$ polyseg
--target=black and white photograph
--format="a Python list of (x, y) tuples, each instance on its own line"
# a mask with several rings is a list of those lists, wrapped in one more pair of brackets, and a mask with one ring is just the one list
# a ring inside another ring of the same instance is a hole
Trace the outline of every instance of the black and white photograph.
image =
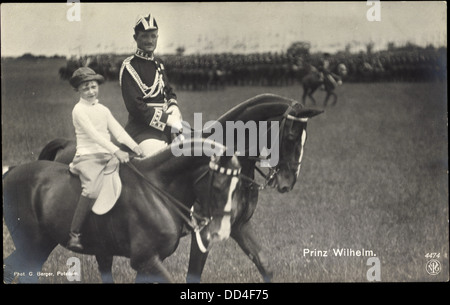
[[(416, 283), (449, 281), (449, 210), (447, 72), (447, 2), (440, 1), (266, 2), (154, 2), (92, 3), (72, 0), (58, 3), (1, 3), (1, 91), (3, 230), (3, 284), (199, 283), (213, 284), (306, 283)], [(271, 298), (271, 285), (247, 291), (244, 286), (202, 291), (202, 285), (187, 286), (174, 296), (179, 301), (266, 300)]]

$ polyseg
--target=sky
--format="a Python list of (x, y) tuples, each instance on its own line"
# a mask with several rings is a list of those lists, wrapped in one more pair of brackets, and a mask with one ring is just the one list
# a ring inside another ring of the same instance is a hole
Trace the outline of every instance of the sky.
[(243, 53), (286, 50), (291, 43), (297, 41), (306, 41), (311, 43), (311, 51), (325, 51), (332, 52), (344, 49), (345, 45), (351, 43), (353, 53), (365, 48), (366, 43), (371, 42), (375, 43), (375, 49), (385, 49), (388, 42), (393, 42), (397, 45), (404, 45), (407, 41), (424, 46), (430, 43), (436, 46), (447, 46), (447, 8), (445, 2), (435, 1), (413, 2), (390, 2), (380, 1), (380, 21), (367, 21), (367, 11), (374, 5), (368, 5), (367, 1), (351, 2), (238, 2), (102, 3), (86, 3), (80, 2), (80, 21), (69, 21), (67, 17), (68, 11), (73, 12), (75, 4), (65, 3), (1, 3), (1, 56), (19, 56), (25, 53), (48, 56), (104, 53), (108, 52), (125, 53), (133, 52), (135, 45), (133, 38), (133, 27), (138, 15), (145, 15), (151, 12), (156, 19), (159, 27), (159, 36), (157, 53), (163, 54), (174, 53), (177, 47), (184, 47), (186, 53), (231, 52)]

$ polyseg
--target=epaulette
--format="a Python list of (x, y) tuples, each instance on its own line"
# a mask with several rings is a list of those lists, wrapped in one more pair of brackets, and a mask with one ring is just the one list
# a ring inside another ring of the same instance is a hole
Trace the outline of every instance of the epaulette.
[(121, 68), (119, 74), (119, 83), (121, 87), (122, 85), (122, 78), (124, 69), (126, 65), (129, 65), (134, 56), (129, 56), (131, 57), (127, 57), (122, 63)]

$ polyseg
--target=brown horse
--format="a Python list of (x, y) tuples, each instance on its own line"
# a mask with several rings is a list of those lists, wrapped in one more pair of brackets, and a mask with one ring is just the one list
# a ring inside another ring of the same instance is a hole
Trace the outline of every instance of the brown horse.
[[(234, 194), (239, 188), (240, 183), (238, 177), (240, 166), (236, 157), (206, 157), (213, 154), (204, 150), (211, 146), (199, 146), (203, 148), (203, 155), (199, 157), (176, 157), (172, 154), (170, 146), (154, 156), (146, 159), (133, 159), (128, 166), (120, 166), (120, 175), (123, 186), (121, 194), (115, 206), (107, 213), (103, 215), (90, 214), (83, 231), (85, 249), (82, 253), (96, 255), (103, 282), (112, 282), (111, 268), (113, 256), (122, 256), (129, 257), (132, 268), (137, 271), (136, 282), (171, 282), (171, 276), (161, 262), (176, 250), (185, 222), (200, 230), (198, 226), (192, 224), (187, 216), (192, 205), (197, 201), (206, 218), (202, 234), (211, 243), (228, 237), (230, 233), (230, 216), (237, 207)], [(37, 274), (53, 249), (59, 244), (63, 245), (67, 244), (70, 223), (81, 191), (79, 178), (70, 173), (66, 164), (39, 160), (18, 166), (6, 173), (3, 179), (4, 205), (4, 217), (16, 249), (4, 262), (5, 281), (33, 282), (38, 281)], [(205, 140), (194, 139), (192, 143)], [(197, 216), (199, 221), (205, 218)]]
[[(255, 180), (255, 173), (261, 172), (257, 164), (264, 159), (259, 150), (259, 138), (256, 144), (257, 148), (257, 156), (249, 156), (248, 152), (251, 148), (251, 141), (245, 141), (245, 152), (241, 152), (239, 159), (242, 169), (242, 186), (238, 194), (240, 204), (237, 208), (232, 218), (231, 236), (254, 263), (257, 267), (266, 282), (272, 279), (272, 271), (259, 243), (254, 235), (250, 220), (257, 206), (259, 190), (269, 186), (276, 188), (281, 194), (293, 190), (300, 172), (302, 158), (307, 135), (307, 120), (323, 112), (318, 110), (306, 108), (295, 100), (272, 94), (262, 94), (249, 99), (237, 105), (218, 118), (217, 123), (222, 125), (225, 131), (226, 122), (235, 122), (240, 121), (244, 123), (252, 121), (279, 122), (279, 132), (276, 136), (279, 143), (279, 159), (277, 164), (269, 168), (269, 172), (264, 175), (264, 182), (260, 186)], [(66, 139), (55, 139), (46, 145), (40, 154), (39, 159), (53, 160), (69, 164), (75, 155), (75, 141)], [(192, 242), (189, 266), (187, 278), (188, 282), (199, 282), (209, 252), (199, 248), (199, 243)], [(193, 233), (192, 240), (201, 241), (203, 234)], [(200, 131), (201, 135), (205, 138), (209, 135), (207, 131)], [(228, 143), (229, 147), (237, 148), (236, 143)], [(221, 142), (227, 146), (225, 137)], [(201, 207), (195, 206), (196, 211), (200, 211)], [(271, 138), (271, 132), (266, 135)], [(260, 125), (257, 123), (258, 133)], [(237, 142), (237, 136), (233, 139)]]

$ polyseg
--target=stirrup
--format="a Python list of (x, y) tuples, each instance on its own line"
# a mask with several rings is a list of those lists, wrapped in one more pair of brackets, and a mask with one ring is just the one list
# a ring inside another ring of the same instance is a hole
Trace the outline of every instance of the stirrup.
[(69, 234), (70, 238), (67, 244), (66, 248), (73, 251), (82, 251), (84, 248), (80, 241), (81, 237), (81, 233), (70, 232)]
[(81, 237), (81, 233), (70, 232), (69, 235), (71, 238), (75, 238), (80, 239)]

